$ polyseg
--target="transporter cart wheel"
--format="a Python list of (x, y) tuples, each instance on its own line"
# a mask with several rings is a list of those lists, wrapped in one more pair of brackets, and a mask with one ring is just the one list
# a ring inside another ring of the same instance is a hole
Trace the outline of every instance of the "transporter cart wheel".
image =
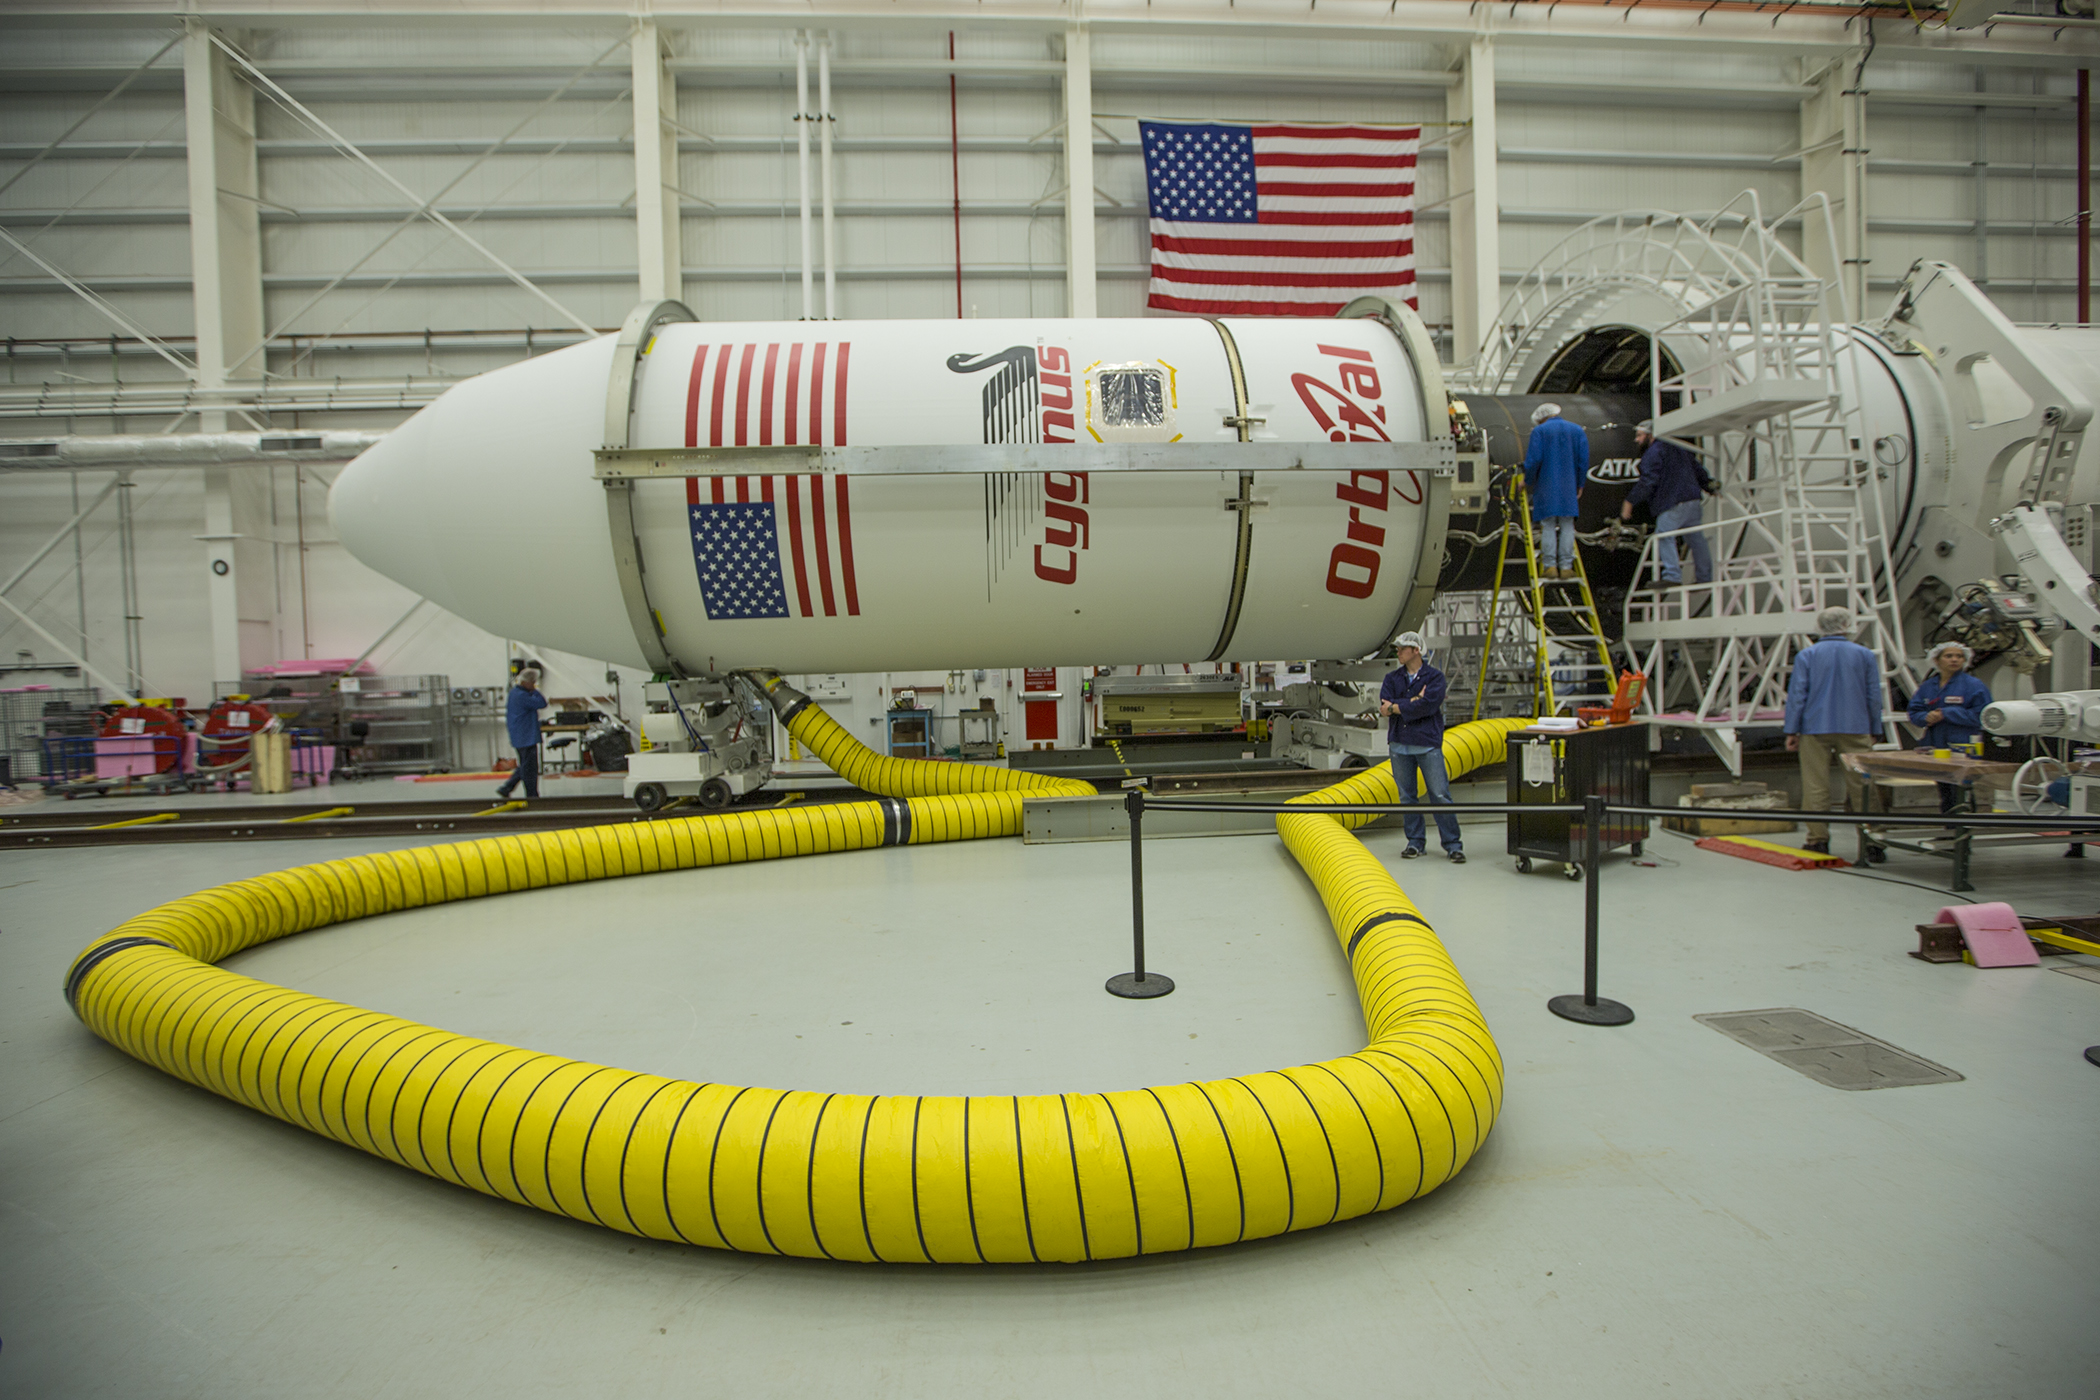
[(1579, 882), (1583, 877), (1583, 870), (1581, 864), (1574, 862), (1564, 863), (1563, 872), (1565, 879)]
[(668, 795), (664, 786), (656, 783), (646, 783), (638, 786), (634, 794), (634, 800), (638, 808), (644, 812), (656, 812), (666, 805)]
[(1515, 868), (1518, 874), (1529, 874), (1533, 866), (1528, 856), (1518, 855), (1515, 860)]
[(698, 803), (704, 810), (719, 811), (728, 808), (734, 800), (734, 794), (725, 780), (718, 777), (709, 779), (701, 788), (698, 797)]

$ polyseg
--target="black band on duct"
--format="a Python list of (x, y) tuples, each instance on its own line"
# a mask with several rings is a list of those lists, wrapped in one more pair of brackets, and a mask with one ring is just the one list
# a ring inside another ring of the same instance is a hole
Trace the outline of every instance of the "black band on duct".
[(1394, 911), (1375, 915), (1368, 919), (1353, 933), (1345, 950), (1345, 958), (1352, 958), (1361, 940), (1375, 927), (1392, 922), (1411, 922), (1429, 928), (1427, 921), (1416, 915)]
[(163, 940), (144, 936), (130, 936), (101, 944), (83, 955), (70, 969), (64, 984), (64, 994), (69, 1004), (74, 1006), (77, 1014), (77, 992), (86, 975), (103, 960), (118, 952), (141, 946), (153, 946), (174, 949), (174, 945)]
[(884, 834), (882, 844), (886, 847), (908, 844), (911, 833), (911, 813), (907, 800), (898, 798), (883, 798), (879, 800), (884, 815)]

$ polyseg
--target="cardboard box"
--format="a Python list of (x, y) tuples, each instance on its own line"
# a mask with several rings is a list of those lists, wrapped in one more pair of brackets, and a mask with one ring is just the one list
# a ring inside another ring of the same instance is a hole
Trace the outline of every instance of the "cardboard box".
[(1729, 782), (1697, 784), (1691, 785), (1690, 792), (1692, 806), (1706, 806), (1714, 799), (1732, 799), (1769, 796), (1769, 787), (1763, 782)]
[(1796, 830), (1796, 823), (1751, 816), (1757, 809), (1784, 810), (1789, 802), (1784, 792), (1771, 792), (1764, 783), (1716, 783), (1693, 785), (1690, 796), (1680, 798), (1678, 806), (1714, 815), (1671, 817), (1663, 819), (1664, 828), (1701, 837), (1776, 834)]

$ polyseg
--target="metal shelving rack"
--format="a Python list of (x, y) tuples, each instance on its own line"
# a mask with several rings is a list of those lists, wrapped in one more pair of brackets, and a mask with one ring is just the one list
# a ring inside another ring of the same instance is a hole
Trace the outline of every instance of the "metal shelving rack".
[[(98, 718), (89, 716), (99, 702), (99, 691), (93, 688), (51, 688), (0, 692), (0, 754), (5, 754), (11, 782), (18, 783), (44, 777), (44, 738), (51, 733), (78, 733), (91, 735), (99, 731)], [(47, 715), (60, 723), (56, 730), (47, 724)]]
[(346, 677), (337, 683), (339, 742), (348, 750), (342, 769), (353, 776), (386, 773), (420, 773), (446, 771), (453, 766), (453, 734), (450, 679), (443, 675)]

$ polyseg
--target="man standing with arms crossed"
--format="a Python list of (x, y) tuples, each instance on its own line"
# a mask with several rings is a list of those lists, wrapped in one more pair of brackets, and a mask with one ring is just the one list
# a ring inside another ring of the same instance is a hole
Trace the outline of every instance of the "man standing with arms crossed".
[[(1419, 777), (1432, 804), (1450, 805), (1453, 801), (1441, 749), (1444, 725), (1442, 710), (1448, 688), (1445, 675), (1423, 659), (1421, 635), (1408, 631), (1397, 638), (1398, 667), (1383, 678), (1378, 712), (1388, 717), (1388, 740), (1392, 771), (1402, 805), (1415, 805)], [(1439, 813), (1436, 817), (1441, 844), (1454, 865), (1465, 862), (1458, 822), (1453, 814)], [(1403, 859), (1415, 859), (1425, 853), (1426, 832), (1422, 816), (1411, 811), (1402, 818), (1406, 839)]]
[[(1870, 750), (1883, 729), (1884, 693), (1879, 659), (1874, 651), (1849, 640), (1857, 625), (1849, 609), (1831, 606), (1817, 616), (1819, 639), (1796, 654), (1785, 714), (1786, 748), (1799, 754), (1803, 811), (1831, 810), (1830, 761), (1847, 753)], [(1821, 854), (1829, 853), (1828, 824), (1810, 822), (1803, 848)], [(1842, 773), (1849, 811), (1855, 793), (1864, 795), (1861, 779), (1847, 768)]]

